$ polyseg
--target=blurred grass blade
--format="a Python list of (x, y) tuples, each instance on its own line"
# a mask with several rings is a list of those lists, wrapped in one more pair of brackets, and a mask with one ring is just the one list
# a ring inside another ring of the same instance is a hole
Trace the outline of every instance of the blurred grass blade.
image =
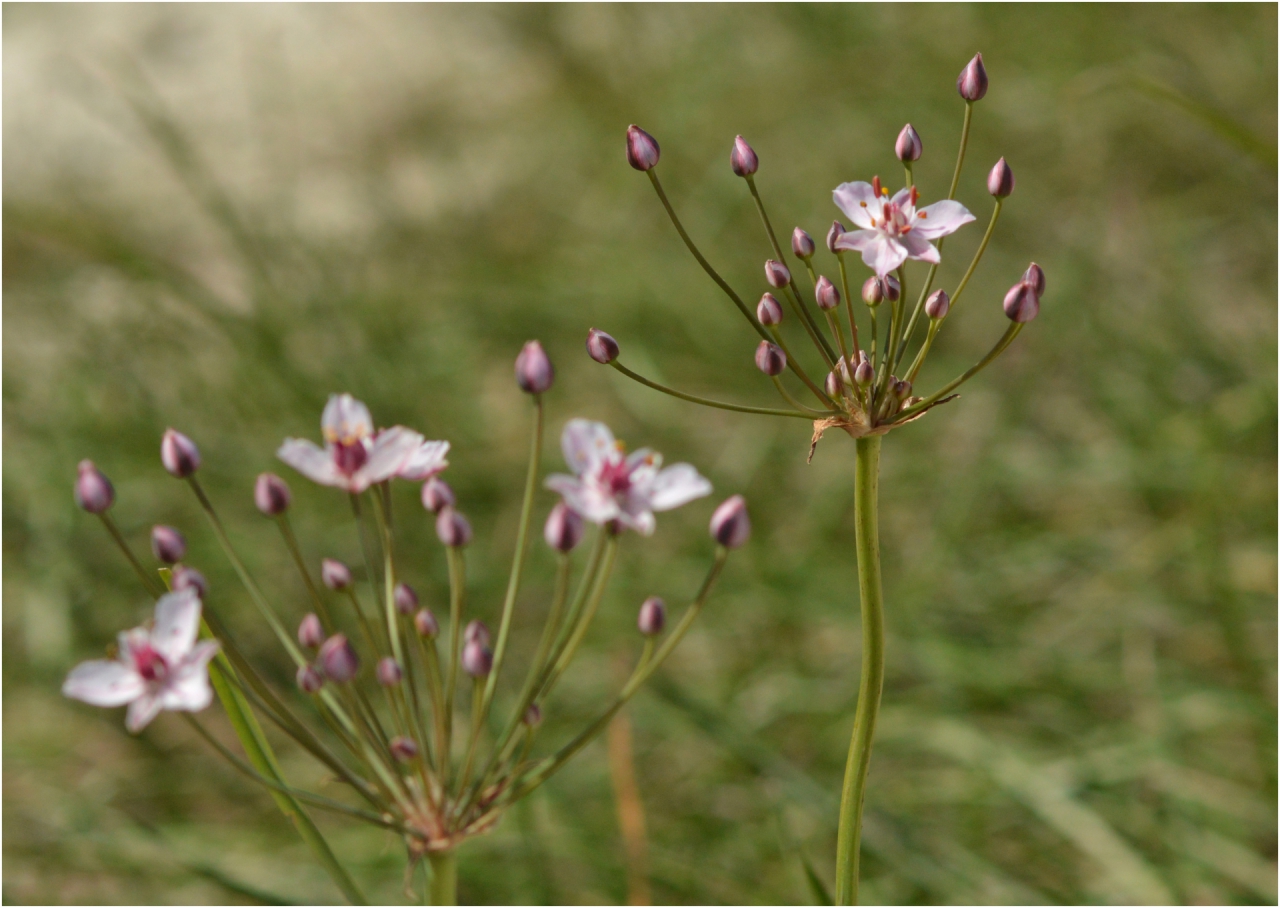
[(834, 906), (834, 901), (830, 892), (821, 878), (820, 878), (804, 850), (800, 849), (798, 853), (807, 881), (816, 904), (820, 906)]
[(1134, 73), (1131, 77), (1130, 83), (1137, 91), (1150, 97), (1172, 104), (1199, 121), (1222, 139), (1273, 170), (1278, 166), (1277, 146), (1259, 137), (1246, 127), (1216, 108), (1191, 98), (1171, 87), (1148, 76)]

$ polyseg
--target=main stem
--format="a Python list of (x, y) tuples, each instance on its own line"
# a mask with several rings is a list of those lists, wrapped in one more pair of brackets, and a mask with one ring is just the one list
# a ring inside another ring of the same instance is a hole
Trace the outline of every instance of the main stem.
[(856, 439), (855, 510), (856, 543), (862, 623), (862, 667), (857, 709), (842, 791), (836, 862), (836, 902), (840, 905), (853, 905), (858, 903), (859, 858), (863, 806), (872, 745), (884, 680), (884, 622), (878, 534), (878, 474), (881, 436)]
[(431, 872), (429, 887), (430, 904), (437, 906), (452, 906), (457, 904), (457, 859), (455, 850), (429, 851), (428, 856)]

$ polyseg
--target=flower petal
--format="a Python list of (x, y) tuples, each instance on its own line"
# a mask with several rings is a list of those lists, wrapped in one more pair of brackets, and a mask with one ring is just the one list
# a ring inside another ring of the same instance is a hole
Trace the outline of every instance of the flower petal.
[(188, 588), (164, 595), (158, 600), (155, 610), (155, 623), (150, 636), (151, 645), (171, 666), (180, 663), (190, 652), (198, 634), (201, 611), (201, 599), (196, 589)]
[(220, 647), (217, 641), (207, 640), (199, 643), (167, 679), (160, 695), (161, 708), (167, 710), (201, 711), (212, 702), (213, 692), (209, 682), (207, 664), (217, 653)]
[(118, 661), (94, 660), (80, 664), (69, 674), (62, 687), (62, 695), (93, 705), (103, 707), (114, 707), (133, 701), (146, 692), (146, 682), (132, 667)]
[(864, 229), (844, 233), (837, 237), (834, 244), (838, 250), (853, 251), (863, 251), (867, 245), (883, 235), (881, 231), (872, 229)]
[(424, 441), (423, 436), (402, 426), (396, 426), (378, 433), (369, 449), (368, 458), (352, 478), (354, 483), (360, 484), (365, 488), (371, 485), (393, 477), (421, 447)]
[(651, 486), (649, 501), (650, 507), (655, 511), (665, 511), (678, 507), (695, 499), (710, 494), (713, 486), (706, 478), (701, 476), (691, 464), (679, 463), (666, 468), (658, 473)]
[(361, 401), (354, 399), (350, 394), (330, 395), (322, 416), (322, 431), (324, 439), (328, 442), (342, 441), (349, 443), (365, 438), (373, 434), (373, 423), (368, 409)]
[(158, 694), (145, 693), (130, 704), (126, 716), (126, 729), (130, 732), (136, 734), (146, 727), (158, 714), (162, 708), (161, 700)]
[(916, 213), (916, 219), (912, 225), (912, 233), (926, 239), (934, 239), (951, 234), (966, 224), (977, 219), (961, 203), (951, 200), (944, 200), (923, 208)]
[(899, 242), (905, 247), (910, 258), (935, 264), (940, 263), (940, 253), (928, 240), (918, 234), (914, 231), (899, 237)]
[(425, 441), (410, 456), (401, 467), (398, 476), (407, 480), (422, 481), (444, 470), (449, 465), (446, 456), (450, 448), (450, 443), (446, 441)]
[(656, 521), (651, 510), (644, 510), (633, 513), (621, 511), (616, 515), (616, 519), (625, 526), (635, 530), (645, 536), (653, 535), (656, 525)]
[(859, 228), (868, 229), (872, 228), (872, 217), (879, 218), (882, 211), (882, 201), (877, 198), (871, 185), (863, 181), (843, 183), (833, 191), (833, 200), (837, 207)]
[(907, 257), (907, 249), (895, 239), (881, 234), (866, 245), (862, 250), (862, 257), (865, 264), (876, 272), (878, 276), (883, 277), (899, 267)]
[(277, 452), (278, 458), (311, 480), (324, 485), (343, 487), (346, 482), (338, 470), (329, 451), (321, 448), (308, 440), (298, 439), (286, 439)]
[(583, 419), (573, 419), (566, 424), (561, 440), (563, 453), (567, 464), (574, 473), (580, 476), (591, 471), (607, 457), (616, 451), (615, 439), (608, 427), (604, 424)]

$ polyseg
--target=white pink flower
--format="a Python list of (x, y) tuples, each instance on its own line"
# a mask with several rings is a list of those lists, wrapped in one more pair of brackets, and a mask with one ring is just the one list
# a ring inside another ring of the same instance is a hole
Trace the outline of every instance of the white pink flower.
[(908, 258), (937, 264), (940, 260), (939, 252), (929, 241), (951, 234), (976, 218), (963, 206), (954, 200), (945, 200), (917, 210), (918, 192), (914, 186), (902, 189), (890, 198), (876, 176), (871, 184), (862, 181), (842, 184), (833, 191), (834, 202), (859, 229), (842, 234), (834, 241), (835, 249), (861, 251), (864, 263), (882, 277), (895, 270)]
[(131, 732), (138, 733), (162, 710), (201, 711), (211, 703), (212, 693), (208, 677), (208, 662), (219, 650), (218, 641), (209, 640), (197, 643), (202, 601), (196, 590), (188, 588), (164, 595), (157, 601), (153, 626), (136, 628), (119, 634), (116, 660), (96, 660), (82, 663), (70, 673), (62, 687), (63, 695), (97, 706), (112, 707), (128, 704), (126, 727)]
[(375, 431), (369, 411), (365, 405), (348, 394), (331, 395), (322, 415), (322, 433), (325, 443), (324, 449), (304, 439), (286, 439), (276, 454), (280, 459), (317, 483), (333, 486), (358, 494), (372, 485), (397, 476), (414, 480), (424, 480), (447, 467), (448, 441), (427, 441), (418, 433), (401, 426)]
[(712, 485), (689, 464), (681, 463), (662, 469), (662, 455), (643, 448), (627, 455), (605, 424), (576, 418), (567, 424), (562, 435), (562, 448), (566, 462), (576, 475), (555, 474), (547, 478), (546, 486), (562, 495), (566, 505), (587, 520), (600, 524), (614, 520), (645, 535), (651, 534), (655, 526), (654, 512), (673, 509), (712, 492)]

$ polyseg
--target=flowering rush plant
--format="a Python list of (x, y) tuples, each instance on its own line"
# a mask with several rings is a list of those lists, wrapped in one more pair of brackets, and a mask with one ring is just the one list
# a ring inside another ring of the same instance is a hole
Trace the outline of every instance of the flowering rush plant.
[[(186, 559), (185, 537), (173, 527), (156, 526), (150, 540), (160, 573), (147, 570), (112, 519), (113, 486), (91, 461), (81, 462), (74, 492), (82, 509), (99, 516), (155, 602), (152, 622), (121, 634), (111, 658), (83, 663), (69, 674), (63, 694), (99, 707), (127, 706), (126, 727), (137, 734), (165, 710), (175, 712), (239, 771), (266, 787), (350, 902), (364, 904), (364, 898), (306, 812), (309, 807), (332, 811), (390, 830), (402, 838), (408, 857), (404, 888), (412, 896), (412, 874), (424, 857), (430, 867), (427, 897), (437, 905), (456, 901), (456, 850), (463, 842), (492, 828), (511, 805), (539, 787), (597, 735), (677, 647), (706, 601), (731, 551), (745, 543), (751, 530), (744, 500), (735, 494), (714, 510), (709, 527), (716, 549), (708, 573), (678, 621), (666, 634), (666, 605), (657, 595), (644, 600), (638, 611), (639, 654), (629, 678), (580, 732), (541, 757), (535, 751), (539, 725), (558, 683), (572, 664), (603, 602), (621, 542), (628, 533), (653, 534), (658, 514), (711, 494), (711, 484), (687, 463), (663, 467), (661, 455), (646, 448), (628, 454), (604, 424), (573, 418), (564, 428), (560, 444), (570, 473), (549, 476), (544, 485), (561, 496), (546, 516), (543, 538), (557, 556), (556, 576), (539, 641), (518, 687), (498, 689), (523, 578), (540, 475), (545, 393), (553, 386), (554, 370), (540, 344), (531, 340), (516, 359), (516, 382), (533, 400), (533, 431), (513, 562), (494, 633), (466, 604), (466, 550), (474, 532), (444, 479), (449, 445), (400, 426), (377, 430), (366, 405), (346, 394), (331, 396), (321, 419), (323, 444), (288, 438), (277, 451), (279, 459), (313, 482), (347, 492), (363, 550), (365, 580), (340, 560), (324, 558), (317, 575), (290, 525), (291, 490), (282, 477), (261, 473), (252, 495), (258, 511), (275, 521), (310, 601), (274, 605), (249, 571), (197, 476), (202, 458), (194, 441), (170, 428), (163, 435), (160, 458), (166, 471), (189, 484), (246, 591), (296, 669), (296, 691), (275, 691), (237, 645), (221, 610), (224, 599)], [(421, 500), (443, 545), (449, 584), (446, 624), (400, 576), (390, 485), (398, 480), (422, 482)], [(286, 778), (262, 729), (265, 718), (332, 772), (341, 790), (324, 794), (297, 789)], [(216, 695), (245, 753), (242, 759), (197, 717)], [(595, 535), (575, 585), (573, 557), (590, 524)]]
[[(1002, 353), (1037, 314), (1046, 285), (1043, 270), (1033, 262), (1014, 282), (1001, 302), (1010, 325), (989, 351), (964, 373), (923, 396), (914, 392), (916, 379), (944, 323), (960, 301), (990, 241), (1003, 206), (1016, 187), (1013, 171), (1003, 157), (989, 171), (985, 187), (993, 202), (987, 226), (969, 262), (951, 289), (935, 288), (945, 239), (977, 219), (957, 197), (975, 105), (988, 93), (988, 76), (980, 53), (962, 69), (956, 87), (965, 107), (955, 169), (945, 198), (929, 203), (914, 181), (913, 166), (923, 154), (923, 140), (909, 123), (900, 130), (893, 151), (904, 168), (905, 186), (895, 191), (878, 177), (839, 184), (831, 196), (843, 220), (835, 220), (826, 234), (826, 248), (834, 257), (838, 282), (820, 272), (816, 242), (799, 226), (791, 234), (792, 265), (788, 263), (756, 185), (759, 156), (740, 135), (734, 140), (729, 161), (734, 174), (743, 178), (757, 208), (772, 254), (762, 269), (767, 286), (753, 310), (710, 263), (690, 237), (666, 195), (658, 175), (660, 148), (654, 137), (633, 124), (627, 131), (627, 158), (632, 167), (647, 174), (674, 227), (696, 260), (760, 337), (754, 365), (770, 378), (786, 407), (764, 408), (713, 400), (667, 387), (632, 371), (619, 361), (620, 349), (614, 337), (592, 328), (585, 343), (590, 357), (651, 388), (697, 404), (732, 411), (813, 421), (808, 458), (826, 431), (839, 428), (855, 439), (855, 537), (863, 634), (861, 680), (841, 802), (836, 859), (836, 902), (856, 904), (862, 806), (884, 676), (884, 625), (878, 537), (878, 477), (881, 437), (955, 398), (955, 391)], [(783, 333), (784, 305), (815, 351), (821, 370), (810, 372), (791, 349)], [(865, 310), (861, 332), (850, 285), (855, 253), (869, 272), (859, 287)], [(915, 260), (928, 266), (913, 305), (909, 304), (907, 263)], [(781, 379), (788, 370), (814, 403), (801, 403)], [(793, 273), (803, 268), (811, 291), (802, 294)]]

